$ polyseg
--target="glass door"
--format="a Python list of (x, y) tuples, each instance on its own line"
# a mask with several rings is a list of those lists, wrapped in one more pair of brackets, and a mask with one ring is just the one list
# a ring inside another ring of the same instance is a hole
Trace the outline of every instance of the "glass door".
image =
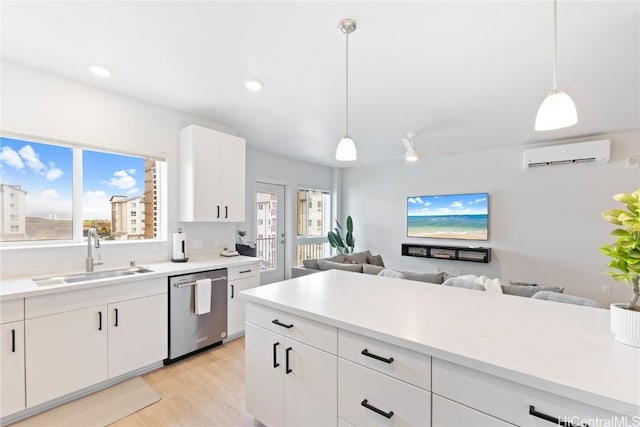
[(284, 223), (284, 203), (285, 187), (280, 185), (256, 182), (256, 248), (257, 256), (261, 261), (261, 283), (265, 284), (284, 280), (285, 276), (284, 261), (285, 230)]

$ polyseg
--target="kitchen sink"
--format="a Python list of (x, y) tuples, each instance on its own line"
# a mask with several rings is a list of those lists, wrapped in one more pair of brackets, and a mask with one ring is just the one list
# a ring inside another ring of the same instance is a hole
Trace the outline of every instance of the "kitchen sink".
[(126, 276), (131, 276), (137, 274), (142, 274), (152, 272), (154, 271), (144, 267), (130, 267), (111, 270), (90, 272), (56, 276), (34, 279), (32, 280), (39, 286), (47, 286), (59, 284), (65, 284), (82, 282), (87, 281)]

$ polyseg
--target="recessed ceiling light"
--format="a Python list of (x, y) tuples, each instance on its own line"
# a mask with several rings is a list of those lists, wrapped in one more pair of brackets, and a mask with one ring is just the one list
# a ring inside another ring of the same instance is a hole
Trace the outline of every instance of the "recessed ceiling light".
[(260, 91), (263, 87), (263, 83), (260, 81), (256, 79), (248, 79), (250, 80), (245, 80), (245, 87), (249, 90), (255, 92)]
[(111, 70), (106, 67), (98, 65), (92, 65), (88, 68), (93, 74), (100, 77), (107, 78), (111, 76), (112, 72)]

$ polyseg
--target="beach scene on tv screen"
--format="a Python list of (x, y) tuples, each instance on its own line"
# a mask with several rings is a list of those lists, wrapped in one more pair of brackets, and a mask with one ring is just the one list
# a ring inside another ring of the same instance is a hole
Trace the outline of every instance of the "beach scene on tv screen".
[(488, 240), (488, 193), (475, 193), (472, 194), (417, 196), (407, 197), (407, 237), (446, 238), (451, 239)]

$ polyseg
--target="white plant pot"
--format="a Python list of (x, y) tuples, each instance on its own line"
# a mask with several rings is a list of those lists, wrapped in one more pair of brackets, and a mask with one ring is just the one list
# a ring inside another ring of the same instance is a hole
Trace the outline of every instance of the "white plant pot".
[(640, 312), (626, 309), (626, 304), (611, 304), (610, 308), (611, 318), (611, 330), (614, 335), (616, 340), (625, 344), (636, 347), (640, 347)]

